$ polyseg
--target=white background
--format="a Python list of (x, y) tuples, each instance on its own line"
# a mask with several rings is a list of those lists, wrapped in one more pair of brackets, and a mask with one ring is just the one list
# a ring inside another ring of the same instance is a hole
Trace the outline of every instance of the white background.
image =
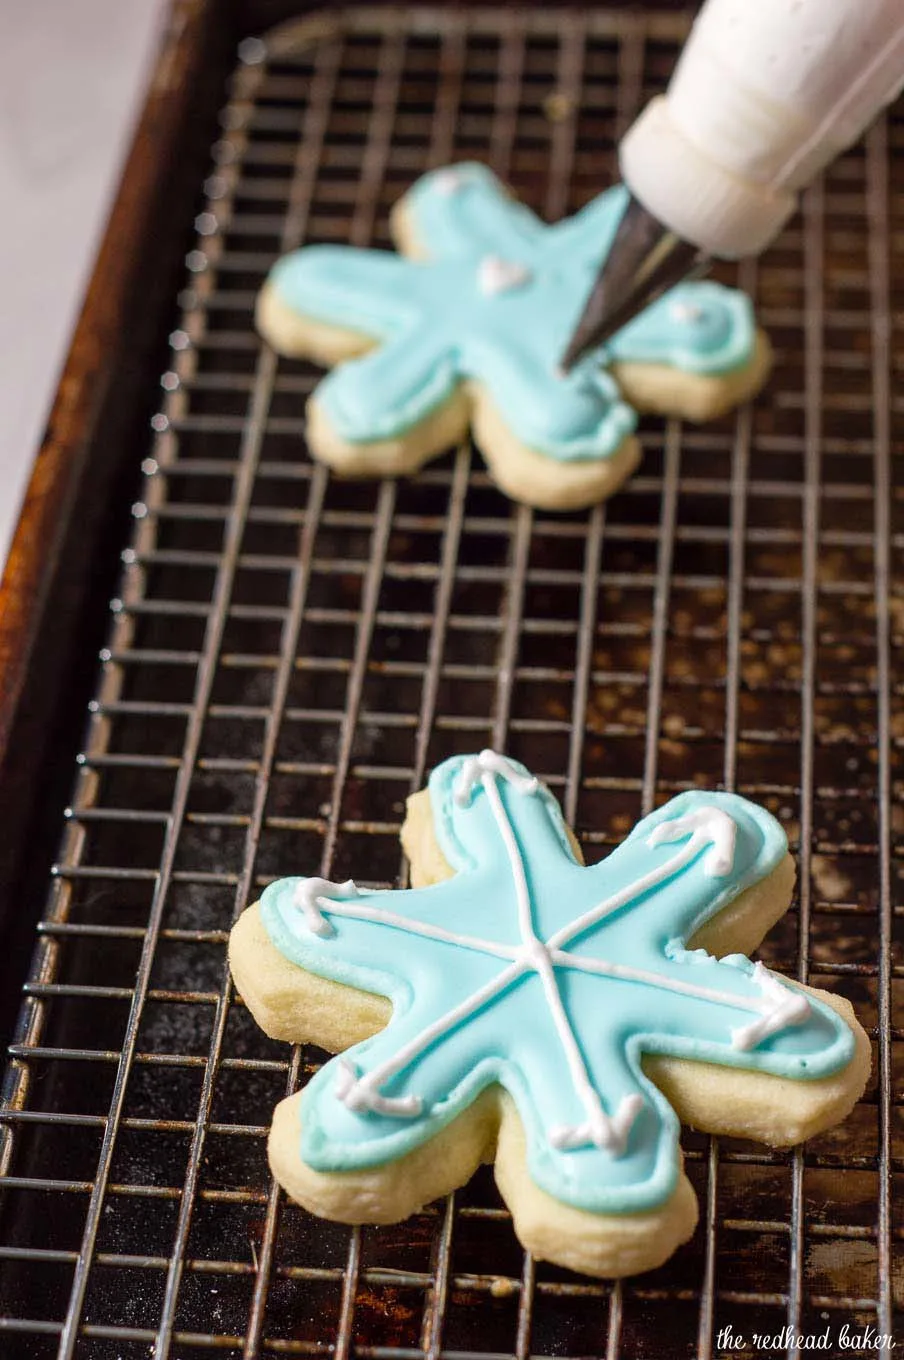
[(5, 561), (31, 465), (47, 419), (63, 361), (153, 66), (167, 12), (167, 0), (35, 0), (6, 6), (0, 50), (0, 570)]

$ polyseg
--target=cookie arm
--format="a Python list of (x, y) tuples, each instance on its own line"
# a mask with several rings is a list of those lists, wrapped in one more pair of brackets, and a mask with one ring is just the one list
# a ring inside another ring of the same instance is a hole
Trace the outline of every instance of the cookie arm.
[(425, 332), (414, 337), (407, 335), (339, 365), (320, 382), (311, 399), (335, 436), (349, 443), (369, 444), (409, 435), (455, 396), (459, 377), (451, 356), (446, 354), (434, 336)]
[(472, 259), (495, 255), (506, 258), (530, 256), (541, 247), (546, 227), (526, 206), (513, 199), (499, 179), (485, 165), (467, 162), (428, 173), (419, 179), (398, 203), (392, 215), (393, 235), (401, 250), (411, 258), (435, 260)]
[(681, 284), (644, 309), (615, 335), (607, 346), (607, 354), (612, 364), (636, 363), (666, 365), (689, 375), (726, 375), (750, 363), (757, 345), (757, 331), (752, 302), (746, 294), (709, 281)]
[(264, 291), (274, 295), (284, 307), (297, 316), (361, 335), (372, 341), (387, 340), (415, 323), (416, 315), (411, 296), (410, 265), (393, 253), (345, 246), (321, 246), (313, 245), (294, 251), (282, 257), (271, 269)]

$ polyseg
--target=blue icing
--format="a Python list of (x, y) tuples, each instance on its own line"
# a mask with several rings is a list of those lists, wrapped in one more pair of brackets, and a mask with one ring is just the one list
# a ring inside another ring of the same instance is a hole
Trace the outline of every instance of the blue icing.
[[(485, 166), (470, 162), (421, 177), (403, 200), (404, 222), (430, 261), (405, 259), (383, 251), (312, 245), (279, 260), (269, 278), (280, 300), (305, 317), (360, 332), (376, 341), (376, 349), (338, 366), (319, 386), (316, 394), (338, 435), (351, 442), (370, 442), (403, 434), (447, 399), (461, 380), (479, 381), (518, 440), (535, 450), (565, 462), (611, 456), (636, 426), (636, 417), (603, 365), (631, 361), (667, 364), (695, 374), (724, 374), (745, 365), (753, 353), (756, 326), (748, 297), (710, 282), (680, 285), (624, 328), (603, 351), (584, 360), (565, 378), (557, 368), (600, 263), (610, 246), (627, 199), (622, 187), (610, 189), (573, 217), (549, 227), (513, 199)], [(499, 260), (511, 275), (499, 283)]]
[[(299, 906), (300, 878), (277, 881), (262, 894), (262, 916), (271, 940), (286, 957), (321, 976), (390, 997), (394, 1013), (386, 1029), (324, 1065), (305, 1090), (301, 1157), (316, 1170), (331, 1171), (372, 1166), (402, 1156), (463, 1111), (486, 1086), (499, 1082), (512, 1095), (525, 1128), (530, 1172), (537, 1184), (561, 1201), (594, 1211), (629, 1212), (655, 1207), (670, 1195), (678, 1178), (678, 1122), (668, 1103), (641, 1071), (643, 1053), (667, 1054), (806, 1080), (837, 1072), (853, 1057), (854, 1036), (835, 1011), (738, 955), (722, 960), (683, 947), (698, 926), (778, 866), (787, 851), (784, 832), (767, 812), (732, 794), (688, 791), (644, 819), (606, 860), (591, 867), (580, 866), (571, 853), (558, 804), (515, 761), (477, 766), (480, 758), (452, 757), (435, 770), (428, 784), (437, 836), (455, 877), (424, 889), (377, 892), (321, 883), (314, 909)], [(554, 994), (523, 954), (530, 935), (543, 942)], [(468, 797), (455, 798), (469, 771), (473, 786)], [(440, 937), (443, 931), (468, 938), (454, 944)], [(606, 914), (579, 922), (602, 903)], [(565, 1033), (555, 1024), (555, 1005), (564, 1017)], [(578, 1067), (565, 1046), (570, 1033)], [(517, 891), (519, 863), (526, 892)], [(377, 910), (384, 919), (360, 919)]]

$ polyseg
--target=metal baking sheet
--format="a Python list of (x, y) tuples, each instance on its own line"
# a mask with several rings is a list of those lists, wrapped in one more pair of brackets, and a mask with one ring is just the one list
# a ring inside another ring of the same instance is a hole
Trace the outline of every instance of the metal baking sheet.
[[(292, 1355), (411, 1360), (417, 1356), (713, 1357), (732, 1353), (724, 1333), (893, 1330), (902, 1288), (892, 1255), (901, 1231), (900, 1017), (901, 695), (904, 610), (900, 283), (904, 273), (904, 124), (895, 111), (831, 169), (765, 260), (739, 270), (777, 349), (776, 373), (757, 404), (704, 429), (646, 419), (640, 474), (605, 508), (561, 517), (515, 508), (495, 490), (468, 444), (402, 483), (341, 483), (307, 458), (302, 405), (319, 374), (310, 364), (277, 360), (252, 330), (253, 297), (275, 257), (303, 240), (387, 244), (388, 208), (419, 172), (454, 159), (483, 159), (549, 218), (577, 209), (613, 174), (615, 141), (641, 103), (665, 85), (685, 28), (669, 13), (447, 9), (337, 9), (241, 46), (206, 185), (159, 407), (143, 457), (145, 476), (79, 767), (6, 1083), (3, 1109), (0, 1316), (3, 1355), (107, 1358)], [(265, 1140), (272, 1105), (314, 1071), (321, 1055), (267, 1041), (230, 988), (224, 948), (231, 921), (273, 876), (303, 871), (392, 883), (405, 871), (396, 838), (405, 798), (443, 756), (492, 744), (509, 750), (551, 783), (592, 860), (605, 854), (655, 803), (688, 786), (732, 787), (767, 805), (786, 824), (800, 867), (796, 904), (760, 951), (772, 967), (850, 996), (875, 1041), (875, 1078), (849, 1121), (791, 1154), (685, 1132), (684, 1147), (703, 1213), (695, 1239), (660, 1270), (613, 1287), (534, 1262), (518, 1246), (487, 1169), (450, 1200), (395, 1228), (354, 1230), (315, 1222), (277, 1193), (266, 1171)]]

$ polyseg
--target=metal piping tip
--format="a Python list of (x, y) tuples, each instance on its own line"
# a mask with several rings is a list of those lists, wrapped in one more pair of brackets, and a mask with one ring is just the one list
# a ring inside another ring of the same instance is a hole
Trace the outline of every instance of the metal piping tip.
[(678, 282), (704, 274), (711, 264), (708, 257), (695, 246), (670, 231), (631, 196), (619, 224), (612, 246), (601, 268), (562, 360), (561, 367), (567, 374), (584, 355), (605, 342), (635, 316)]

